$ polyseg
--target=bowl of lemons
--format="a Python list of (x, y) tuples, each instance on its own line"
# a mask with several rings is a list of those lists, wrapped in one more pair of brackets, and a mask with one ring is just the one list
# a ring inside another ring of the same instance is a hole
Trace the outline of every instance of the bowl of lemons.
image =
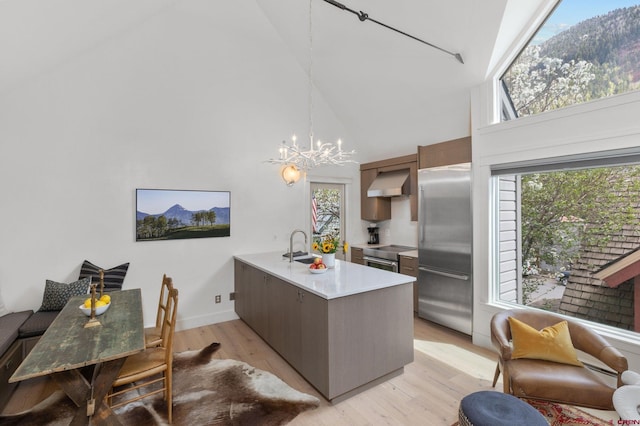
[[(96, 316), (104, 313), (109, 308), (111, 303), (110, 296), (105, 294), (99, 298), (100, 299), (96, 298), (95, 308)], [(83, 304), (79, 306), (80, 310), (87, 316), (91, 316), (91, 298), (87, 298)]]

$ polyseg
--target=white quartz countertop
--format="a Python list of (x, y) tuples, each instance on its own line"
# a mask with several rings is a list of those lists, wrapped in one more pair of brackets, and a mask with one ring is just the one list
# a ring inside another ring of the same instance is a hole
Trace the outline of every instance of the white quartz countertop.
[(235, 255), (234, 258), (239, 260), (321, 297), (327, 299), (332, 299), (366, 292), (414, 282), (416, 278), (406, 275), (382, 270), (349, 262), (337, 260), (335, 267), (322, 274), (312, 274), (309, 270), (309, 265), (298, 262), (289, 262), (289, 258), (284, 258), (281, 252)]

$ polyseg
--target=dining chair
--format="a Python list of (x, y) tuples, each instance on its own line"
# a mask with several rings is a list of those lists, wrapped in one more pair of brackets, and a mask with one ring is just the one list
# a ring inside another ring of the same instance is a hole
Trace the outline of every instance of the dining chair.
[[(116, 408), (162, 392), (167, 406), (168, 421), (172, 424), (172, 368), (173, 354), (172, 349), (178, 302), (178, 290), (173, 288), (168, 291), (170, 307), (163, 319), (162, 339), (159, 346), (146, 349), (142, 352), (129, 356), (124, 363), (107, 396), (107, 403), (112, 408)], [(124, 394), (133, 391), (137, 391), (135, 396), (127, 399)], [(162, 384), (159, 389), (157, 383)], [(130, 385), (125, 387), (120, 389), (123, 385)], [(147, 390), (142, 389), (152, 386)]]
[(147, 348), (159, 346), (162, 341), (163, 329), (165, 325), (164, 319), (170, 309), (170, 292), (173, 287), (172, 279), (164, 274), (163, 276), (160, 293), (155, 326), (151, 329), (145, 330), (145, 345)]

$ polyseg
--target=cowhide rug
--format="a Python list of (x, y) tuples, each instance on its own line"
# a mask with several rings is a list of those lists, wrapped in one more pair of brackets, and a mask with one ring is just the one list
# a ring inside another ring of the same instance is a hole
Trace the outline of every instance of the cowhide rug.
[[(296, 391), (271, 373), (257, 369), (243, 362), (226, 359), (212, 359), (211, 355), (220, 347), (219, 343), (214, 343), (201, 350), (178, 353), (174, 356), (173, 373), (173, 425), (281, 425), (289, 422), (303, 411), (318, 407), (319, 401), (316, 397)], [(75, 406), (62, 391), (56, 391), (49, 397), (28, 411), (10, 416), (0, 416), (0, 425), (69, 425)], [(132, 426), (167, 425), (166, 408), (161, 394), (126, 405), (116, 410), (118, 417), (123, 424)]]

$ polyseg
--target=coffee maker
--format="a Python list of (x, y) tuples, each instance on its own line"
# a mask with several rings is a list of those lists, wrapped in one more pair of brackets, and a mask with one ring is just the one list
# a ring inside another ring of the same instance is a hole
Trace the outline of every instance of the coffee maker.
[(376, 224), (372, 224), (368, 227), (369, 239), (368, 244), (379, 244), (379, 233)]

